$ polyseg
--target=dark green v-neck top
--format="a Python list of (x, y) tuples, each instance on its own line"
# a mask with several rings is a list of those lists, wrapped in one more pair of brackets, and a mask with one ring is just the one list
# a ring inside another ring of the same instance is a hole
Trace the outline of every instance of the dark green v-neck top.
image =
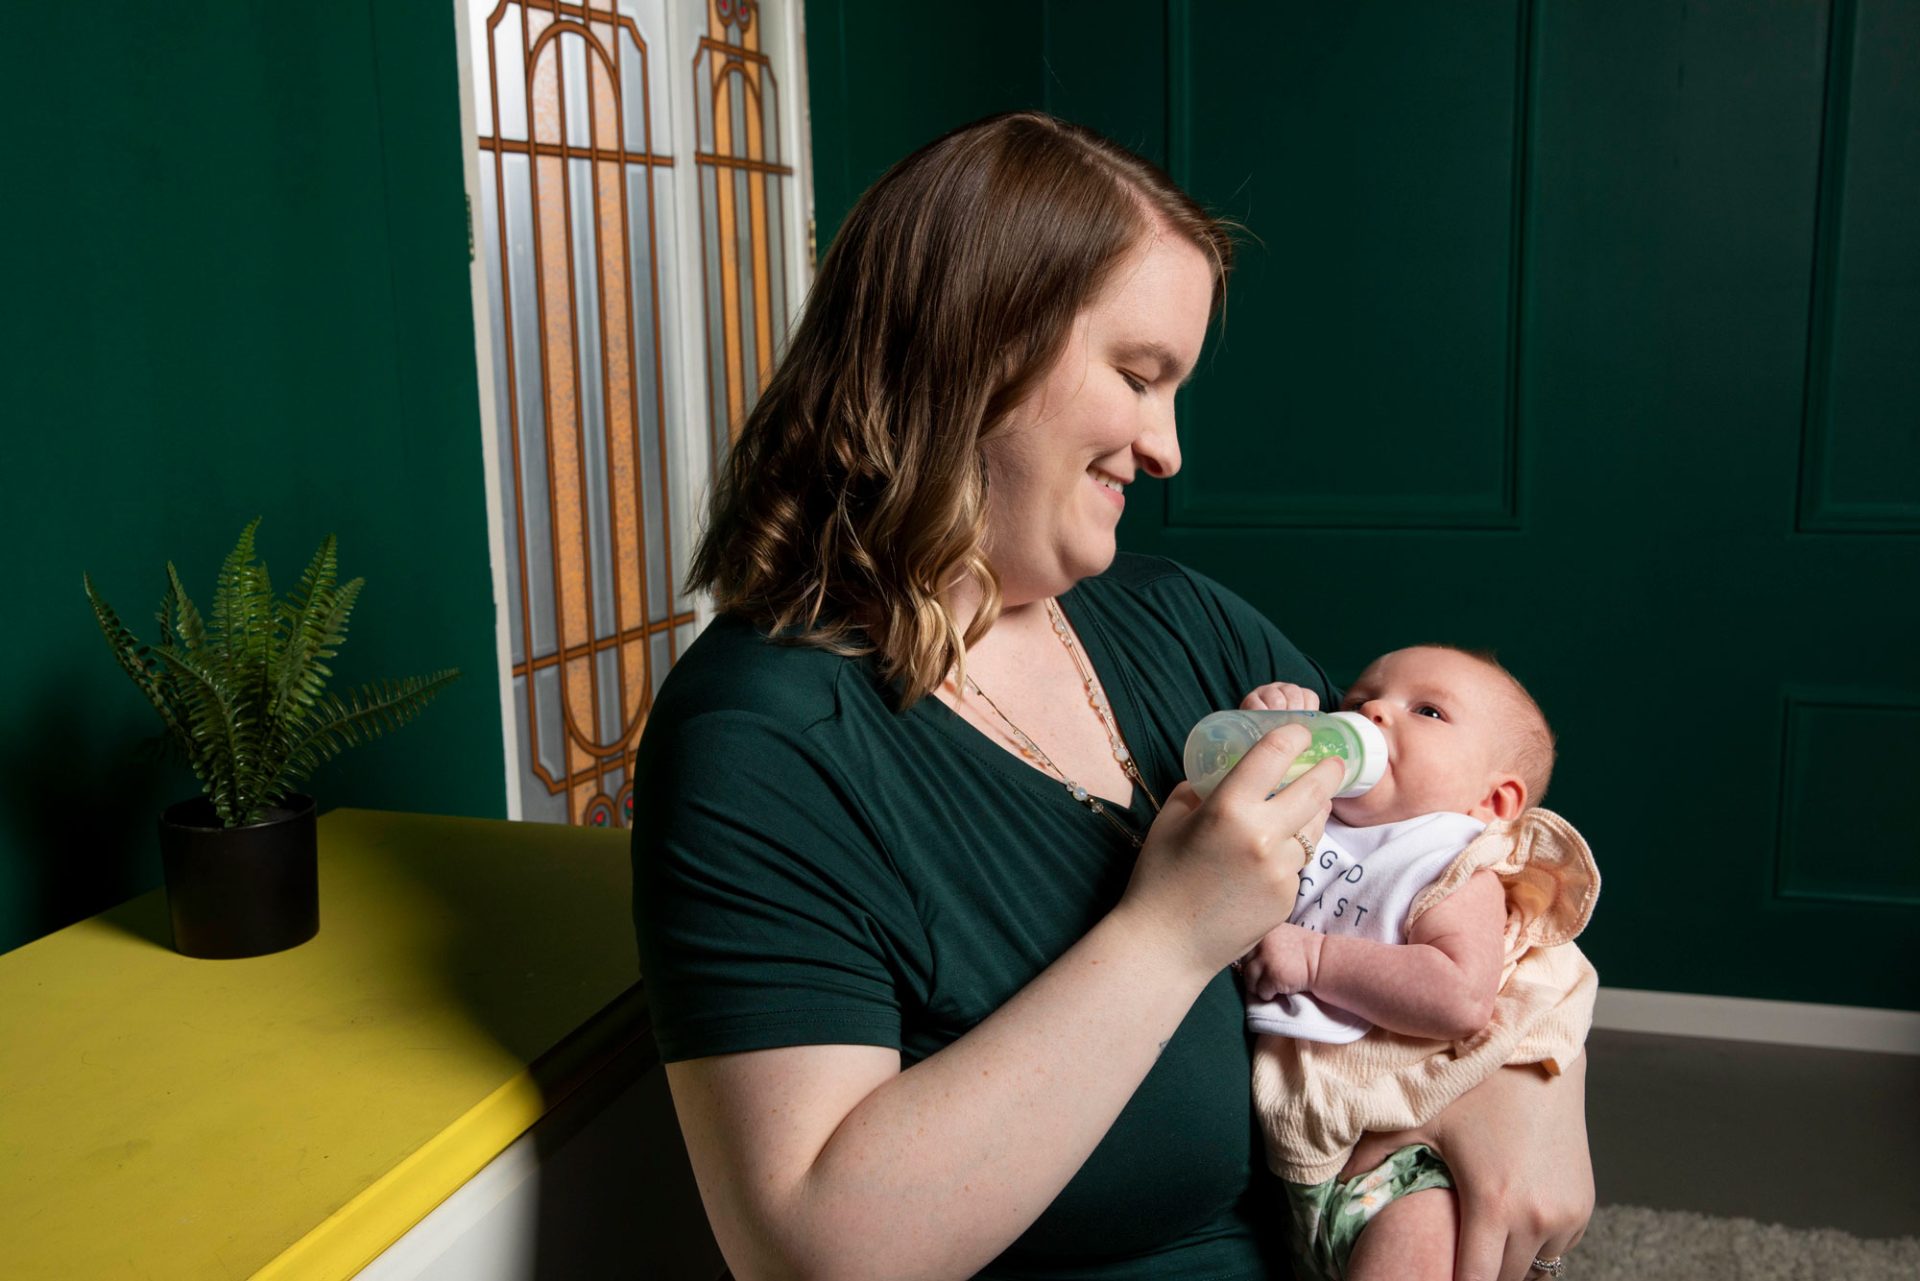
[[(654, 1031), (667, 1061), (790, 1045), (846, 1043), (898, 1048), (907, 1067), (953, 1042), (1011, 997), (1076, 941), (1120, 899), (1137, 852), (1111, 825), (930, 696), (902, 714), (870, 661), (772, 641), (744, 621), (722, 616), (691, 646), (664, 682), (643, 736), (635, 769), (635, 912)], [(1253, 1204), (1259, 1161), (1241, 997), (1225, 971), (1207, 987), (1109, 1132), (1056, 1201), (982, 1276), (1037, 1278), (1231, 1278), (1276, 1275), (1277, 1203)], [(1121, 730), (1155, 792), (1162, 797), (1181, 779), (1185, 734), (1206, 712), (1235, 706), (1255, 685), (1283, 679), (1335, 694), (1324, 674), (1253, 608), (1208, 579), (1166, 560), (1125, 556), (1060, 599), (1107, 691)], [(1152, 807), (1138, 793), (1125, 819), (1144, 832)]]

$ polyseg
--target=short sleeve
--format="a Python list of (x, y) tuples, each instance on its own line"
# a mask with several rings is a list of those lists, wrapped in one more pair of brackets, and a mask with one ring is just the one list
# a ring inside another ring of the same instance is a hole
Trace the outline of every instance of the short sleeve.
[(1241, 695), (1275, 680), (1315, 687), (1323, 708), (1337, 708), (1341, 693), (1320, 665), (1297, 648), (1272, 621), (1238, 595), (1199, 572), (1180, 565), (1180, 572), (1191, 582), (1231, 666), (1235, 666)]
[(634, 905), (643, 979), (660, 1050), (665, 1061), (797, 1044), (901, 1045), (901, 941), (915, 926), (906, 894), (846, 790), (803, 732), (754, 713), (728, 710), (648, 726), (635, 768)]

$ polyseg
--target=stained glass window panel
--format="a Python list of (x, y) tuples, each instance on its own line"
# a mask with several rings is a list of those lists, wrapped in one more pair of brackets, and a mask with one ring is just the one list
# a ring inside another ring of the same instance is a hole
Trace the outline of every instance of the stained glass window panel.
[[(624, 770), (660, 681), (695, 633), (700, 607), (685, 580), (712, 467), (760, 390), (790, 320), (793, 170), (781, 162), (776, 76), (759, 42), (760, 5), (748, 0), (471, 0), (469, 41), (481, 175), (475, 189), (486, 285), (505, 576), (508, 688), (513, 701), (522, 817), (581, 823), (630, 822), (631, 781)], [(692, 59), (665, 57), (673, 39)]]

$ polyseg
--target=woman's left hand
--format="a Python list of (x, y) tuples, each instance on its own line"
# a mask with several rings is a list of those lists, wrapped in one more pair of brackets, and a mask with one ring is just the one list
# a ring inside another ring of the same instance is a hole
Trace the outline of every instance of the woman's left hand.
[(1348, 1171), (1370, 1170), (1409, 1142), (1430, 1142), (1454, 1174), (1459, 1213), (1459, 1232), (1455, 1263), (1455, 1281), (1524, 1281), (1535, 1258), (1551, 1259), (1568, 1253), (1578, 1244), (1593, 1210), (1595, 1193), (1584, 1112), (1585, 1053), (1580, 1055), (1556, 1078), (1531, 1065), (1504, 1068), (1454, 1102), (1430, 1124), (1415, 1131), (1366, 1135), (1348, 1163)]

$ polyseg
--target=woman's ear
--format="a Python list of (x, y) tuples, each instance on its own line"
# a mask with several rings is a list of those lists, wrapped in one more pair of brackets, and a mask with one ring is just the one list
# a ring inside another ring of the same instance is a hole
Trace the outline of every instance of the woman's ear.
[(1490, 820), (1509, 821), (1516, 818), (1525, 810), (1528, 797), (1526, 783), (1516, 775), (1507, 774), (1498, 776), (1483, 800), (1475, 809), (1474, 815)]

